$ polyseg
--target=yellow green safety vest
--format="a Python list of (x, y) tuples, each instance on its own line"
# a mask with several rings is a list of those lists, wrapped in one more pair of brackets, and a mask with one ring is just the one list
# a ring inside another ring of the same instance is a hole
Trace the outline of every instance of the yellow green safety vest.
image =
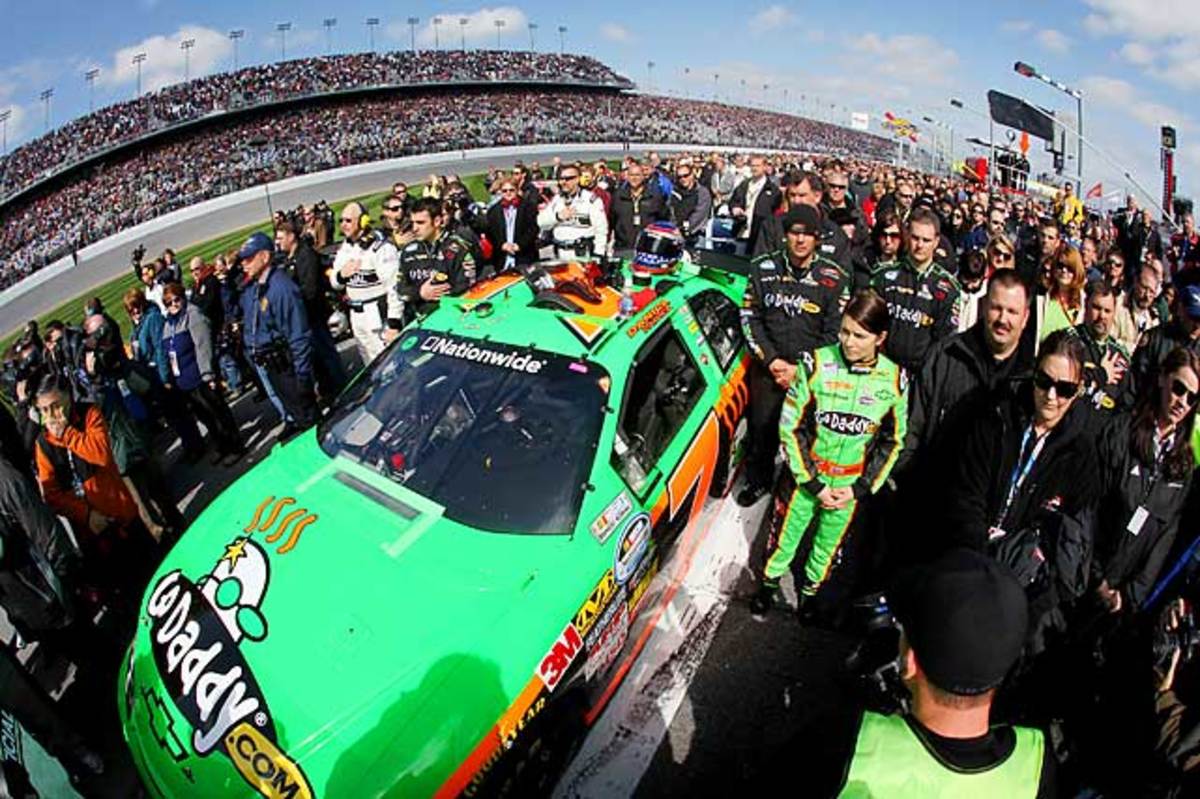
[(1016, 743), (1011, 755), (1000, 764), (979, 772), (964, 772), (950, 769), (929, 750), (901, 715), (885, 716), (868, 711), (864, 713), (846, 783), (839, 795), (840, 799), (957, 799), (964, 796), (973, 799), (1018, 799), (1036, 796), (1040, 781), (1044, 742), (1042, 733), (1035, 729), (1015, 727)]

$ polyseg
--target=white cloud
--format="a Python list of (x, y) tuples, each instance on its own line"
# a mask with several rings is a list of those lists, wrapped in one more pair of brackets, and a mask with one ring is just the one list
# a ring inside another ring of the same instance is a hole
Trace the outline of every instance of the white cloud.
[(616, 23), (609, 22), (601, 25), (599, 31), (601, 37), (609, 41), (624, 44), (631, 42), (634, 39), (632, 33), (625, 27)]
[(1155, 56), (1154, 52), (1150, 47), (1138, 42), (1128, 42), (1119, 51), (1120, 55), (1127, 61), (1138, 66), (1148, 66), (1153, 63)]
[(776, 32), (793, 25), (798, 21), (795, 14), (782, 4), (773, 4), (753, 15), (748, 22), (749, 30), (755, 34), (760, 34)]
[(1172, 107), (1146, 99), (1142, 99), (1144, 95), (1131, 83), (1122, 79), (1097, 75), (1084, 78), (1080, 84), (1085, 97), (1085, 101), (1115, 111), (1120, 111), (1147, 126), (1157, 130), (1161, 125), (1170, 124), (1183, 131), (1193, 125), (1189, 115)]
[(909, 84), (945, 86), (953, 82), (959, 59), (955, 51), (942, 45), (933, 38), (923, 35), (903, 34), (887, 37), (872, 32), (850, 39), (848, 52), (855, 53), (855, 60), (860, 69), (864, 67), (882, 76)]
[(190, 53), (190, 76), (194, 78), (224, 66), (228, 62), (232, 49), (231, 43), (224, 33), (208, 28), (186, 24), (174, 33), (149, 37), (137, 43), (117, 50), (109, 66), (103, 67), (97, 80), (102, 85), (110, 87), (135, 83), (137, 79), (137, 68), (131, 59), (138, 53), (147, 54), (141, 70), (143, 92), (151, 91), (182, 81), (184, 77), (185, 58), (179, 43), (185, 39), (195, 39), (195, 44)]
[[(508, 6), (492, 8), (486, 7), (470, 12), (454, 12), (446, 11), (430, 15), (422, 19), (416, 30), (416, 43), (419, 48), (432, 48), (438, 43), (443, 49), (459, 47), (465, 37), (466, 46), (496, 48), (497, 34), (496, 21), (502, 21), (501, 42), (526, 44), (528, 40), (528, 16), (519, 8)], [(388, 36), (407, 45), (410, 40), (410, 29), (403, 18), (387, 25), (386, 32)], [(436, 33), (432, 21), (436, 17), (440, 17), (442, 21)], [(460, 24), (461, 19), (467, 20), (465, 25)]]
[(1033, 23), (1030, 20), (1020, 19), (1004, 21), (1000, 26), (1002, 31), (1008, 33), (1021, 33), (1030, 31), (1033, 27)]
[(1070, 44), (1070, 39), (1061, 32), (1055, 29), (1049, 28), (1041, 30), (1037, 33), (1036, 38), (1040, 45), (1045, 49), (1053, 53), (1060, 54), (1064, 54), (1069, 50)]

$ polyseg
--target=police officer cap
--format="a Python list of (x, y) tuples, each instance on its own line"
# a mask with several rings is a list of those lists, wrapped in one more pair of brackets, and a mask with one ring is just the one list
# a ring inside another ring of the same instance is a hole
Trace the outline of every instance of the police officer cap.
[(828, 217), (831, 222), (839, 226), (845, 225), (856, 224), (857, 220), (853, 211), (849, 208), (842, 207), (840, 208), (834, 208), (829, 211)]
[(255, 232), (244, 243), (239, 250), (238, 255), (238, 260), (245, 260), (252, 257), (261, 251), (274, 252), (274, 245), (270, 237), (261, 232)]
[(785, 233), (798, 229), (802, 232), (818, 236), (820, 232), (820, 218), (815, 208), (807, 205), (799, 205), (788, 210), (782, 218), (782, 228)]
[(991, 558), (969, 549), (959, 548), (950, 551), (934, 561), (902, 575), (896, 586), (888, 594), (894, 614), (903, 626), (905, 634), (921, 668), (932, 684), (945, 691), (961, 695), (978, 695), (998, 686), (1021, 653), (1026, 637), (1028, 621), (1028, 607), (1024, 590), (1008, 569)]
[(1193, 319), (1200, 319), (1200, 280), (1184, 271), (1175, 278), (1175, 284), (1178, 298), (1184, 312), (1188, 316)]

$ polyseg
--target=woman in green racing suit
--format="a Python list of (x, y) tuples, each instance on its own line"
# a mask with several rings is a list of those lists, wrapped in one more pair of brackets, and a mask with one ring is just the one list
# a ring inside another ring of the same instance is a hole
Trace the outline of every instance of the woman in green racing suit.
[(907, 415), (907, 381), (902, 368), (881, 353), (890, 322), (886, 304), (872, 289), (858, 292), (844, 310), (837, 343), (802, 355), (784, 402), (780, 425), (780, 437), (794, 484), (784, 512), (771, 521), (767, 560), (759, 590), (751, 602), (752, 614), (763, 615), (770, 606), (812, 520), (816, 517), (815, 532), (805, 566), (804, 582), (797, 590), (802, 611), (828, 577), (853, 518), (860, 499), (881, 489), (903, 448)]

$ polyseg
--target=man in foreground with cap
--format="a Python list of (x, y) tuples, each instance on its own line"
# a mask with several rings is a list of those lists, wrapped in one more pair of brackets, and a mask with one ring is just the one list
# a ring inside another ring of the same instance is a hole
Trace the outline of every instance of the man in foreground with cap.
[(299, 289), (283, 270), (272, 267), (274, 246), (270, 237), (260, 232), (252, 234), (240, 248), (238, 255), (245, 277), (246, 285), (240, 297), (243, 320), (243, 335), (246, 354), (269, 382), (285, 409), (285, 426), (281, 439), (315, 424), (317, 419), (311, 363), (312, 336), (302, 296)]
[(771, 486), (779, 443), (778, 424), (784, 396), (795, 375), (799, 354), (836, 341), (840, 323), (840, 315), (848, 296), (849, 279), (839, 266), (816, 253), (821, 221), (816, 209), (805, 204), (790, 209), (780, 222), (784, 231), (784, 248), (753, 260), (741, 312), (742, 327), (752, 355), (748, 423), (747, 483), (736, 499), (743, 506), (753, 505)]
[(972, 550), (956, 549), (906, 576), (888, 595), (901, 628), (899, 669), (912, 698), (910, 713), (887, 716), (864, 711), (848, 766), (844, 769), (838, 797), (886, 797), (890, 799), (957, 797), (1012, 799), (1054, 796), (1054, 760), (1042, 733), (1035, 729), (991, 724), (990, 715), (995, 691), (1019, 656), (1026, 637), (1028, 609), (1024, 590), (1004, 566)]

